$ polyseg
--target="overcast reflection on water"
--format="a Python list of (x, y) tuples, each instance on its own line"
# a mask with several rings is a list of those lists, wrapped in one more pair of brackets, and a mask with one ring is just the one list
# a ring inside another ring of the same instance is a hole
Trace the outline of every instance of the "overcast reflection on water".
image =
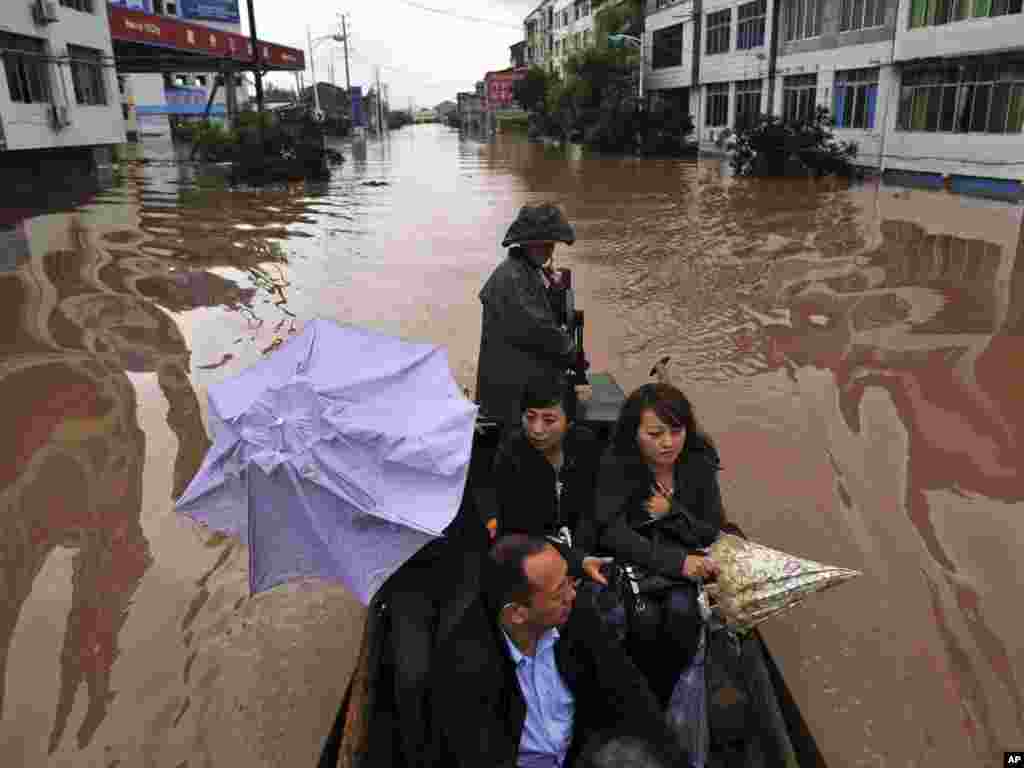
[(437, 125), (392, 132), (390, 142), (340, 146), (347, 159), (329, 183), (235, 191), (158, 151), (150, 165), (128, 167), (106, 188), (58, 210), (32, 212), (0, 231), (0, 408), (4, 409), (0, 456), (0, 746), (4, 765), (191, 766), (313, 764), (358, 651), (364, 611), (339, 587), (302, 583), (248, 599), (246, 554), (237, 542), (201, 530), (173, 513), (173, 501), (197, 470), (207, 447), (205, 389), (268, 353), (316, 314), (446, 346), (458, 381), (472, 387), (479, 334), (479, 288), (503, 254), (497, 244), (521, 204), (558, 201), (577, 228), (578, 242), (555, 255), (575, 272), (594, 370), (611, 370), (627, 390), (644, 382), (651, 363), (664, 353), (722, 451), (727, 509), (751, 536), (769, 545), (864, 571), (865, 577), (764, 626), (764, 634), (830, 766), (980, 765), (1024, 740), (1023, 651), (1018, 593), (1024, 488), (1024, 237), (1021, 207), (934, 192), (828, 180), (737, 180), (718, 163), (604, 157), (536, 145), (506, 134), (487, 144)]

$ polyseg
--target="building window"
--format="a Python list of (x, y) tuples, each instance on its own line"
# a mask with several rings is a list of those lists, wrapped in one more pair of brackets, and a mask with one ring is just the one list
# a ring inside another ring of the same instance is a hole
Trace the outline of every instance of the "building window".
[(751, 127), (755, 124), (761, 111), (762, 82), (759, 78), (754, 80), (738, 81), (736, 85), (736, 103), (735, 130), (741, 131)]
[(93, 0), (60, 0), (60, 5), (77, 11), (88, 13), (93, 13)]
[(68, 52), (76, 101), (80, 105), (105, 105), (107, 101), (104, 83), (104, 70), (101, 57), (101, 52), (93, 49), (69, 45)]
[(910, 28), (945, 24), (972, 18), (985, 18), (1011, 14), (1018, 14), (1022, 12), (1022, 0), (912, 0), (910, 14)]
[(659, 10), (667, 7), (672, 4), (676, 0), (655, 0), (655, 10)]
[(1024, 55), (1012, 54), (1003, 56), (973, 57), (908, 68), (904, 73), (901, 86), (897, 129), (907, 131), (965, 133), (1021, 133), (1024, 128)]
[(706, 53), (711, 55), (730, 51), (731, 8), (718, 12), (707, 15), (706, 31), (707, 37)]
[(886, 0), (842, 0), (840, 15), (840, 31), (845, 32), (883, 26), (885, 22)]
[(726, 126), (728, 117), (729, 83), (720, 83), (707, 85), (707, 107), (705, 117), (705, 125), (709, 127)]
[(766, 23), (766, 0), (758, 0), (738, 7), (737, 50), (745, 50), (764, 46)]
[(788, 122), (794, 122), (813, 119), (815, 110), (817, 87), (817, 74), (786, 76), (783, 83), (783, 119)]
[(788, 0), (784, 10), (785, 41), (792, 41), (816, 37), (821, 34), (821, 0)]
[(562, 22), (563, 26), (568, 26), (570, 22), (569, 8), (567, 8), (562, 11)]
[(834, 86), (834, 121), (836, 128), (873, 129), (877, 99), (879, 68), (874, 68), (854, 70), (837, 71)]
[(2, 55), (11, 100), (20, 103), (38, 103), (50, 101), (49, 79), (45, 55), (44, 41), (34, 38), (0, 32), (0, 48), (4, 51)]
[(122, 104), (122, 111), (123, 117), (126, 121), (130, 119), (130, 107), (126, 104)]
[(679, 66), (682, 64), (683, 32), (683, 26), (681, 23), (653, 31), (652, 39), (652, 69), (656, 69)]

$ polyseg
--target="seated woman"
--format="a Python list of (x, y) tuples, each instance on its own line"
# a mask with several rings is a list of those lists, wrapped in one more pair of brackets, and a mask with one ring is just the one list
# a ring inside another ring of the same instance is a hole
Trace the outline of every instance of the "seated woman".
[(576, 575), (584, 574), (604, 585), (605, 580), (599, 571), (601, 561), (596, 558), (586, 558), (581, 550), (572, 547), (571, 531), (575, 530), (581, 517), (589, 512), (593, 505), (597, 467), (600, 460), (598, 441), (594, 433), (584, 426), (573, 423), (575, 393), (563, 375), (536, 377), (528, 381), (521, 399), (521, 424), (505, 434), (495, 456), (494, 476), (498, 507), (497, 536), (516, 533), (549, 538), (561, 551)]
[(629, 650), (665, 706), (681, 673), (688, 667), (699, 647), (703, 624), (697, 604), (696, 580), (714, 580), (719, 567), (700, 550), (712, 544), (722, 526), (724, 515), (717, 475), (719, 459), (711, 441), (700, 429), (691, 403), (679, 389), (662, 383), (644, 385), (630, 395), (622, 407), (612, 442), (600, 463), (597, 496), (592, 519), (583, 519), (577, 532), (576, 546), (614, 556), (617, 561), (637, 567), (650, 576), (659, 576), (678, 581), (662, 594), (661, 622), (653, 639), (658, 647), (650, 647), (651, 639), (631, 638)]

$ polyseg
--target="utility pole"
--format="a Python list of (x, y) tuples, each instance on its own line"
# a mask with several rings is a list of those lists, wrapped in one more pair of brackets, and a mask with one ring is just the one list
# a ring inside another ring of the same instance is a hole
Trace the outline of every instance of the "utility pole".
[(380, 83), (380, 69), (379, 65), (376, 69), (376, 96), (378, 119), (378, 136), (383, 137), (383, 96)]
[(253, 57), (255, 65), (254, 71), (259, 131), (261, 145), (265, 144), (263, 117), (264, 100), (262, 82), (262, 67), (260, 47), (258, 43), (254, 8), (255, 0), (248, 0), (248, 9), (250, 29), (250, 38), (253, 49)]
[(316, 112), (319, 113), (321, 110), (315, 70), (315, 61), (311, 33), (309, 25), (307, 25), (307, 42), (309, 50), (309, 54), (312, 78), (313, 98)]
[(355, 112), (351, 90), (349, 63), (348, 34), (345, 14), (341, 14), (342, 37), (343, 41), (345, 58), (345, 72), (346, 98), (348, 102), (347, 110), (349, 115), (350, 132), (354, 133), (355, 126), (354, 124)]

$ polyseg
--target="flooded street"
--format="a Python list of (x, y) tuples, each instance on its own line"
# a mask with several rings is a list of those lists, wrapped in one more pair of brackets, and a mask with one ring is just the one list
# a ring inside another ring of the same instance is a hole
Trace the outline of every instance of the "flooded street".
[(158, 152), (70, 211), (35, 214), (0, 232), (0, 766), (198, 767), (314, 766), (355, 662), (365, 611), (339, 587), (302, 583), (248, 598), (248, 553), (234, 540), (206, 532), (172, 510), (210, 445), (205, 428), (207, 387), (245, 368), (316, 315), (446, 346), (459, 384), (473, 387), (480, 328), (479, 288), (503, 256), (499, 242), (521, 204), (556, 200), (577, 228), (577, 243), (556, 250), (556, 263), (573, 268), (593, 371), (611, 371), (627, 391), (645, 382), (652, 363), (664, 354), (721, 451), (726, 509), (754, 540), (807, 557), (863, 571), (865, 576), (764, 625), (763, 633), (829, 766), (981, 766), (1024, 744), (1024, 616), (1020, 611), (1024, 536), (1024, 226), (1021, 207), (928, 191), (832, 180), (734, 180), (713, 160), (677, 161), (585, 156), (505, 136), (482, 144), (439, 125), (395, 130), (386, 143), (341, 144), (346, 161), (329, 183), (235, 192)]

